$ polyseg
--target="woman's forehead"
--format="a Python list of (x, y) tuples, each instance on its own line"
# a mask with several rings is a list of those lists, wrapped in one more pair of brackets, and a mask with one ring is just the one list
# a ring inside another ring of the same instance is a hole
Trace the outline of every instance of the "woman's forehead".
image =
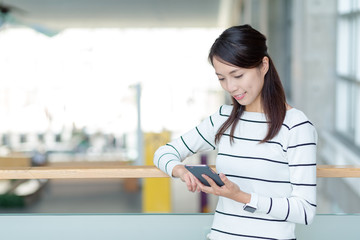
[(215, 69), (219, 68), (229, 71), (236, 71), (240, 69), (244, 69), (243, 68), (232, 64), (221, 59), (217, 58), (213, 58), (213, 64)]

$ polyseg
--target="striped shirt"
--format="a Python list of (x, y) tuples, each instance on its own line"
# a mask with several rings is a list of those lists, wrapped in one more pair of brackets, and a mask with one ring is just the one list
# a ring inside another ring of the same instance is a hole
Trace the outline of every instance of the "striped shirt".
[(261, 113), (244, 111), (234, 133), (234, 143), (230, 144), (229, 128), (216, 145), (214, 139), (218, 130), (230, 115), (233, 106), (223, 105), (217, 112), (204, 120), (196, 127), (183, 135), (158, 149), (154, 156), (154, 164), (170, 176), (173, 168), (189, 156), (198, 152), (213, 150), (217, 150), (216, 167), (217, 171), (225, 174), (230, 180), (238, 185), (242, 191), (258, 195), (258, 205), (254, 214), (243, 210), (243, 204), (224, 197), (219, 197), (209, 238), (215, 240), (266, 239), (295, 239), (295, 223), (310, 224), (313, 220), (316, 210), (316, 154), (317, 134), (315, 129), (304, 113), (294, 108), (287, 110), (285, 118), (279, 133), (272, 139), (264, 143), (259, 143), (267, 134), (268, 126), (265, 115)]

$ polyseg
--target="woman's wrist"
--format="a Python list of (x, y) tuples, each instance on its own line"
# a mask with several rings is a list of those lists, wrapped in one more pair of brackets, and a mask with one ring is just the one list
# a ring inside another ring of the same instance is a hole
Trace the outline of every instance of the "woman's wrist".
[(249, 203), (251, 199), (251, 194), (244, 192), (240, 190), (236, 196), (235, 196), (234, 200), (242, 203), (245, 204)]
[(185, 169), (184, 165), (180, 164), (178, 165), (177, 165), (173, 168), (172, 172), (172, 176), (175, 177), (179, 178), (186, 169)]

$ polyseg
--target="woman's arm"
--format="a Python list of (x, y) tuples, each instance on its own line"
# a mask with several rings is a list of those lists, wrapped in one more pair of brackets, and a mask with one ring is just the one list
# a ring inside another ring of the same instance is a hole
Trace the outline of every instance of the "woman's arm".
[(309, 122), (299, 125), (297, 125), (290, 129), (289, 136), (289, 144), (287, 150), (287, 154), (289, 163), (290, 181), (292, 188), (291, 196), (284, 198), (272, 198), (259, 196), (259, 209), (278, 219), (283, 219), (287, 221), (303, 224), (309, 224), (312, 222), (316, 212), (316, 163), (317, 133), (313, 125)]
[(161, 147), (155, 152), (153, 161), (156, 166), (171, 177), (179, 178), (186, 183), (189, 190), (192, 191), (199, 190), (196, 183), (195, 178), (188, 170), (186, 170), (182, 161), (188, 157), (198, 152), (206, 151), (211, 150), (215, 150), (215, 142), (214, 144), (215, 132), (214, 126), (212, 118), (219, 114), (215, 113), (215, 114), (209, 117), (204, 120), (196, 127), (192, 129), (180, 137), (176, 139)]

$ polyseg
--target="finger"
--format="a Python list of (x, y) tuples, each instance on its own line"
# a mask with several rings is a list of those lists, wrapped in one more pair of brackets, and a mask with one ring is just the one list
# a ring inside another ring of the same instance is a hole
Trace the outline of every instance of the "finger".
[(219, 176), (221, 180), (222, 180), (225, 185), (227, 185), (232, 182), (224, 175), (226, 174), (220, 173)]
[(200, 181), (200, 180), (196, 178), (197, 188), (198, 186), (198, 191), (202, 191), (203, 192), (208, 193), (210, 192), (206, 189), (210, 188), (211, 190), (211, 188), (206, 186), (201, 182)]
[(196, 191), (197, 185), (196, 180), (198, 179), (196, 177), (192, 176), (190, 177), (191, 181), (191, 188), (192, 192)]
[(189, 175), (185, 175), (185, 182), (187, 187), (189, 191), (192, 191), (192, 187), (191, 178)]
[(190, 173), (188, 175), (189, 181), (188, 186), (188, 190), (192, 192), (196, 191), (197, 187), (197, 178), (193, 175)]
[(217, 185), (214, 180), (211, 179), (211, 178), (204, 174), (205, 175), (202, 175), (208, 182), (210, 185), (210, 187), (204, 187), (203, 191), (207, 193), (213, 194), (217, 196), (221, 195), (221, 190), (222, 188)]
[(187, 172), (184, 176), (185, 182), (187, 186), (188, 190), (189, 191), (194, 192), (196, 188), (195, 189), (196, 185), (194, 182), (194, 178), (197, 178), (195, 177), (189, 172)]
[(211, 179), (211, 178), (204, 174), (202, 176), (205, 178), (210, 185), (210, 187), (215, 188), (219, 186)]
[(196, 185), (199, 187), (202, 187), (203, 185), (198, 178), (195, 178)]

